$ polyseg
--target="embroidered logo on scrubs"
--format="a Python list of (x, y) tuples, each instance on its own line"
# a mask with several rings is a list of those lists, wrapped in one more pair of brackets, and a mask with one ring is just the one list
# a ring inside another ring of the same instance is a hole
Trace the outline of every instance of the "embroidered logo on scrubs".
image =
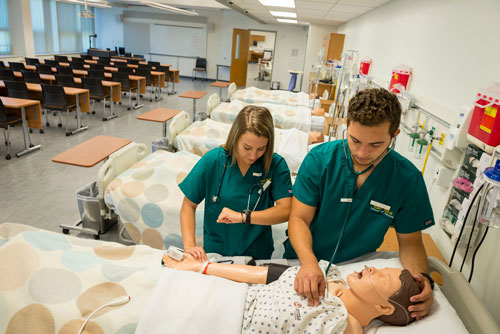
[(300, 321), (301, 319), (301, 315), (300, 308), (302, 308), (302, 305), (300, 303), (294, 302), (293, 305), (295, 309), (294, 314), (294, 316), (295, 320)]
[(425, 227), (426, 226), (427, 226), (432, 223), (432, 219), (430, 219), (424, 222)]
[(389, 210), (391, 207), (385, 204), (377, 202), (373, 200), (371, 200), (370, 203), (370, 209), (375, 212), (382, 214), (392, 219), (393, 217), (394, 219), (393, 212)]

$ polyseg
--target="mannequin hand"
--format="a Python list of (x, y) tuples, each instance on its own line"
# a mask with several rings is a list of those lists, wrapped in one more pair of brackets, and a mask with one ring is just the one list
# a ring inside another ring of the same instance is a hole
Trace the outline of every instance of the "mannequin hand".
[(203, 262), (207, 260), (207, 256), (203, 248), (201, 247), (186, 247), (185, 245), (185, 251), (184, 249), (185, 254), (184, 255), (186, 256), (188, 254), (192, 256), (195, 260), (199, 262)]
[(324, 297), (324, 292), (326, 285), (326, 281), (323, 272), (319, 266), (317, 262), (316, 263), (304, 264), (301, 267), (295, 279), (294, 285), (294, 289), (299, 295), (304, 296), (308, 299), (309, 306), (318, 306), (320, 303), (320, 297)]
[(186, 271), (194, 271), (196, 272), (200, 270), (203, 264), (203, 262), (198, 261), (190, 254), (184, 254), (184, 256), (182, 260), (178, 261), (165, 254), (163, 257), (163, 261), (165, 265), (169, 268)]
[(242, 221), (242, 216), (240, 212), (237, 212), (225, 207), (221, 212), (217, 220), (217, 223), (224, 223), (228, 224), (241, 223)]
[(410, 298), (410, 302), (416, 302), (419, 304), (412, 305), (407, 309), (411, 312), (411, 317), (415, 318), (418, 320), (423, 318), (429, 314), (430, 309), (433, 302), (433, 292), (429, 280), (421, 275), (412, 275), (418, 283), (421, 290), (421, 293)]

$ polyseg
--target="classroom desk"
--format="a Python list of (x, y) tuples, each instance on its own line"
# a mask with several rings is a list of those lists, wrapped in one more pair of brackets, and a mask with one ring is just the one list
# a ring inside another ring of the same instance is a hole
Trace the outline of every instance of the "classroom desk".
[[(110, 111), (108, 116), (104, 117), (103, 116), (103, 121), (105, 121), (118, 117), (118, 115), (114, 113), (114, 103), (120, 103), (121, 101), (121, 83), (117, 82), (102, 80), (101, 82), (106, 93), (108, 92), (111, 97), (110, 106)], [(81, 87), (82, 82), (81, 78), (74, 78), (75, 83), (80, 85)]]
[(207, 93), (208, 92), (198, 91), (187, 91), (187, 92), (180, 94), (179, 97), (184, 98), (189, 98), (193, 100), (193, 122), (196, 115), (196, 101), (201, 98), (205, 96)]
[[(136, 103), (134, 107), (135, 110), (144, 106), (143, 104), (140, 104), (140, 94), (145, 94), (146, 92), (146, 78), (142, 76), (130, 75), (129, 76), (129, 80), (131, 81), (131, 85), (135, 88), (137, 88), (136, 93)], [(112, 74), (110, 73), (105, 73), (105, 77), (108, 78), (112, 78)]]
[(259, 59), (259, 58), (263, 58), (264, 52), (262, 51), (254, 51), (250, 50), (249, 52), (248, 50), (248, 60), (249, 62), (253, 62), (257, 63)]
[(182, 111), (179, 110), (163, 108), (158, 108), (138, 116), (137, 117), (138, 120), (143, 120), (148, 121), (159, 122), (163, 123), (162, 128), (162, 138), (167, 138), (167, 122)]
[(170, 69), (169, 72), (169, 76), (168, 81), (171, 82), (172, 82), (172, 91), (167, 93), (169, 94), (167, 95), (172, 95), (177, 93), (175, 90), (175, 83), (179, 83), (180, 73), (179, 69)]
[[(210, 84), (210, 86), (214, 87), (218, 87), (219, 89), (219, 95), (222, 101), (222, 89), (227, 87), (231, 84), (229, 82), (217, 81)], [(226, 102), (228, 100), (227, 98)]]
[[(16, 158), (32, 152), (41, 148), (41, 144), (34, 146), (31, 142), (29, 134), (29, 127), (38, 128), (42, 129), (42, 118), (40, 101), (34, 100), (21, 99), (6, 97), (0, 97), (7, 113), (17, 113), (21, 110), (24, 143), (25, 147), (21, 152), (16, 153)], [(28, 114), (25, 112), (28, 111)]]

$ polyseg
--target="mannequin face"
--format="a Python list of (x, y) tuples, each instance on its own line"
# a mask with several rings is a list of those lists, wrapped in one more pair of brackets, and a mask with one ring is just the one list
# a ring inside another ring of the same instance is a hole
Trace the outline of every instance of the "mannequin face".
[(238, 162), (247, 165), (251, 165), (257, 160), (264, 155), (267, 147), (268, 138), (258, 136), (253, 133), (247, 131), (240, 136), (237, 142), (236, 155)]
[(351, 291), (354, 294), (360, 299), (369, 304), (376, 305), (388, 305), (388, 298), (401, 288), (401, 282), (399, 277), (401, 274), (402, 269), (396, 268), (391, 268), (377, 269), (373, 267), (368, 267), (359, 272), (355, 272), (347, 276), (347, 281)]

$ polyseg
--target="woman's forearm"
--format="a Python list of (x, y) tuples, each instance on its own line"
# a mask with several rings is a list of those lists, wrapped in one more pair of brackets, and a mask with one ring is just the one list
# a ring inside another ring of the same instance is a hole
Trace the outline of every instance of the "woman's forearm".
[(264, 210), (251, 212), (251, 224), (256, 225), (272, 225), (282, 223), (288, 221), (291, 207), (291, 197), (287, 197), (289, 198), (284, 198), (277, 201), (275, 206), (269, 208)]
[(190, 248), (196, 246), (195, 235), (195, 223), (196, 225), (195, 216), (196, 206), (193, 202), (189, 203), (187, 198), (185, 198), (182, 205), (180, 213), (181, 231), (184, 247), (184, 249)]

